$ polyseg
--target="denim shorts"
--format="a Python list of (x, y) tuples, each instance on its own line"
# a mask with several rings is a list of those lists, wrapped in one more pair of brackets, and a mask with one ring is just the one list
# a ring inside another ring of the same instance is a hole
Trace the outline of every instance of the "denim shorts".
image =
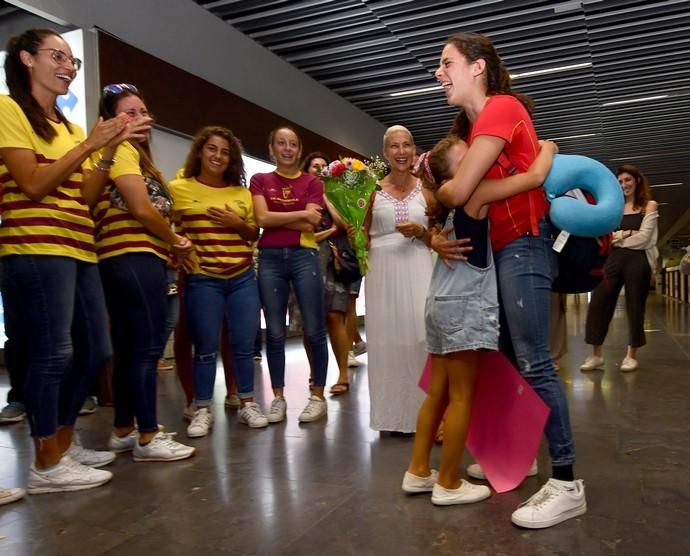
[[(484, 349), (494, 351), (498, 349), (499, 327), (499, 312), (497, 286), (493, 255), (489, 244), (488, 254), (489, 258), (487, 268), (478, 268), (466, 262), (453, 261), (453, 269), (448, 268), (442, 259), (437, 259), (432, 275), (425, 307), (425, 316), (427, 347), (429, 353), (443, 355), (455, 352)], [(456, 238), (451, 231), (449, 239)]]

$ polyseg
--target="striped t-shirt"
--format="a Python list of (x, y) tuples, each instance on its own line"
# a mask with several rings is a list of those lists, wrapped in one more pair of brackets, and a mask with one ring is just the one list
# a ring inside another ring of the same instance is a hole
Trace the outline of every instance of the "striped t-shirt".
[[(139, 153), (128, 141), (119, 145), (114, 156), (115, 162), (111, 169), (105, 189), (94, 210), (94, 217), (96, 224), (96, 247), (99, 260), (134, 252), (152, 253), (165, 260), (169, 258), (169, 245), (148, 231), (131, 213), (124, 202), (115, 182), (119, 177), (132, 175), (143, 178), (142, 187), (146, 186), (149, 197), (152, 189), (163, 187), (155, 180), (142, 174)], [(163, 214), (163, 218), (170, 219)]]
[(227, 205), (249, 225), (256, 226), (252, 198), (250, 193), (246, 188), (239, 186), (213, 186), (204, 184), (193, 178), (173, 180), (170, 184), (170, 190), (173, 196), (175, 220), (179, 232), (191, 240), (195, 248), (194, 262), (196, 267), (193, 273), (199, 273), (207, 276), (224, 279), (234, 277), (248, 270), (252, 266), (253, 243), (242, 238), (236, 231), (213, 223), (206, 213), (211, 206), (222, 209)]
[[(94, 245), (94, 224), (82, 194), (82, 168), (78, 168), (64, 181), (39, 201), (31, 200), (14, 180), (0, 154), (0, 178), (2, 222), (0, 226), (0, 256), (13, 255), (52, 255), (69, 257), (87, 262), (97, 262)], [(78, 125), (71, 124), (72, 132), (62, 123), (49, 122), (58, 134), (49, 144), (35, 133), (24, 113), (17, 103), (7, 95), (0, 95), (0, 149), (7, 148), (27, 149), (34, 152), (39, 168), (55, 162), (84, 140), (84, 133)]]

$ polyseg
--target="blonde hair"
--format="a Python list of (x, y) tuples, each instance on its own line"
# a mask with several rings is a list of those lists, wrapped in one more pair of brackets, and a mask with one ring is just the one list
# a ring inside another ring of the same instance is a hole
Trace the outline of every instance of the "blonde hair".
[(405, 127), (401, 125), (395, 125), (388, 127), (383, 136), (383, 150), (385, 150), (387, 145), (388, 138), (394, 133), (399, 132), (403, 132), (408, 134), (413, 145), (414, 143), (414, 139), (411, 132)]

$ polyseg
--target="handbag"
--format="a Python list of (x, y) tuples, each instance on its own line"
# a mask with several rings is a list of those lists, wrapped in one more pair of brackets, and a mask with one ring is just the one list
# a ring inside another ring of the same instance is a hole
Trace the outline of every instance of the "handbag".
[(328, 240), (329, 246), (333, 255), (334, 277), (336, 281), (345, 284), (349, 284), (362, 278), (356, 254), (352, 248), (346, 234), (342, 233)]

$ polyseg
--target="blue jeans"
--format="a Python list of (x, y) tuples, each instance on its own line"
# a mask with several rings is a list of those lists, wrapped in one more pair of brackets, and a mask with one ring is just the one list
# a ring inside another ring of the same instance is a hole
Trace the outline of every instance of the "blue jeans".
[(32, 435), (39, 438), (52, 437), (60, 426), (73, 426), (90, 387), (112, 352), (108, 334), (107, 312), (97, 265), (68, 257), (44, 255), (10, 255), (3, 258), (3, 280), (2, 289), (6, 321), (12, 332), (13, 351), (26, 359), (27, 365), (24, 397)]
[(515, 240), (495, 253), (500, 298), (501, 322), (501, 349), (508, 354), (512, 353), (522, 375), (551, 410), (545, 429), (553, 467), (575, 463), (575, 454), (567, 402), (561, 382), (553, 366), (550, 351), (549, 327), (551, 284), (557, 273), (557, 257), (553, 250), (552, 227), (546, 219), (539, 223), (540, 236), (526, 235)]
[[(180, 307), (180, 300), (179, 295), (177, 292), (177, 271), (166, 267), (167, 288), (166, 286), (167, 306), (166, 331), (165, 342), (167, 343), (178, 322)], [(170, 293), (171, 289), (176, 293)]]
[(287, 248), (264, 248), (259, 251), (259, 284), (261, 299), (267, 326), (266, 343), (266, 352), (273, 389), (284, 388), (285, 382), (285, 322), (290, 282), (292, 284), (304, 322), (304, 334), (312, 354), (312, 366), (314, 385), (322, 388), (325, 384), (328, 365), (328, 351), (325, 322), (324, 289), (317, 250), (299, 247)]
[(165, 262), (155, 255), (147, 253), (127, 253), (102, 260), (99, 264), (111, 320), (111, 331), (115, 354), (113, 372), (113, 386), (115, 406), (114, 426), (123, 428), (133, 426), (135, 418), (140, 432), (153, 432), (158, 430), (157, 409), (157, 362), (164, 350), (167, 309)]
[(194, 346), (194, 360), (193, 367), (194, 377), (195, 401), (198, 406), (207, 406), (211, 404), (216, 374), (216, 362), (223, 319), (226, 319), (232, 352), (233, 370), (237, 385), (239, 398), (253, 398), (254, 382), (253, 360), (254, 344), (259, 323), (260, 304), (255, 271), (251, 268), (240, 275), (229, 279), (221, 279), (198, 274), (186, 276), (184, 299), (184, 309)]

